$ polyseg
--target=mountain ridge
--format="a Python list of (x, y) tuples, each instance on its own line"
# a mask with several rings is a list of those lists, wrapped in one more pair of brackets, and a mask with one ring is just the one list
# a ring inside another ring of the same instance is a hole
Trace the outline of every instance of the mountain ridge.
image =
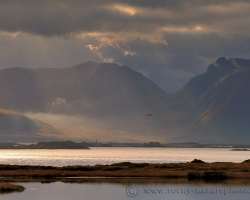
[[(90, 115), (96, 112), (89, 107), (99, 106), (98, 113), (102, 108), (104, 112), (108, 112), (104, 107), (109, 107), (109, 112), (111, 108), (117, 104), (116, 101), (120, 101), (120, 105), (115, 106), (118, 108), (122, 106), (125, 108), (120, 110), (121, 112), (137, 110), (137, 108), (143, 110), (155, 99), (160, 98), (164, 98), (168, 95), (150, 80), (146, 78), (141, 74), (132, 70), (127, 67), (114, 64), (88, 62), (83, 64), (74, 66), (69, 68), (56, 69), (44, 68), (33, 69), (17, 68), (13, 68), (0, 71), (0, 92), (9, 94), (2, 97), (9, 97), (9, 99), (4, 99), (0, 100), (0, 107), (17, 110), (22, 112), (29, 111), (38, 111), (45, 112), (53, 110), (54, 112), (67, 111), (79, 114), (79, 110), (84, 109), (80, 112), (86, 112)], [(116, 112), (113, 110), (113, 114)]]
[(225, 141), (232, 142), (241, 142), (245, 139), (250, 139), (249, 133), (250, 129), (249, 123), (250, 121), (250, 81), (248, 80), (250, 76), (250, 60), (232, 58), (227, 60), (223, 56), (214, 63), (209, 65), (207, 71), (203, 74), (195, 77), (188, 82), (182, 89), (172, 96), (169, 104), (172, 106), (174, 102), (179, 102), (175, 106), (179, 107), (178, 116), (170, 122), (181, 129), (182, 136), (186, 135), (185, 139), (189, 138), (190, 141), (202, 140), (202, 142), (209, 142), (216, 141), (221, 142)]
[[(132, 140), (148, 141), (175, 142), (197, 142), (240, 143), (250, 139), (250, 92), (250, 60), (235, 58), (226, 59), (225, 57), (221, 57), (207, 67), (206, 72), (193, 78), (177, 92), (173, 95), (169, 95), (140, 73), (134, 71), (128, 67), (115, 64), (87, 62), (73, 67), (59, 69), (43, 68), (33, 69), (15, 68), (0, 70), (0, 92), (3, 96), (0, 100), (0, 107), (23, 112), (41, 112), (46, 114), (67, 115), (66, 125), (74, 115), (79, 123), (75, 127), (86, 126), (99, 128), (97, 130), (88, 134), (88, 129), (79, 129), (77, 134), (71, 133), (64, 132), (64, 136), (76, 135), (83, 138), (85, 137), (95, 139), (99, 137), (117, 141), (123, 137), (123, 141)], [(84, 122), (91, 119), (91, 126)]]

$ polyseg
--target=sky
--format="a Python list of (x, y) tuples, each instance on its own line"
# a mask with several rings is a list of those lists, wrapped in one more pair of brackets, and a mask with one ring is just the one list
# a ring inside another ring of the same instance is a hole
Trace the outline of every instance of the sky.
[(219, 57), (250, 59), (250, 0), (134, 0), (20, 0), (0, 0), (0, 69), (15, 67), (37, 68), (44, 67), (60, 68), (72, 66), (89, 61), (100, 62), (111, 62), (127, 66), (149, 78), (168, 93), (172, 93), (178, 90), (193, 77), (204, 73), (210, 63), (214, 63)]

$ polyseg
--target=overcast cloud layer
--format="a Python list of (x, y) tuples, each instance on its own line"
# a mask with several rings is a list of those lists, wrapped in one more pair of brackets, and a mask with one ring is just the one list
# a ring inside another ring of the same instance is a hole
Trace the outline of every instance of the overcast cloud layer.
[(245, 0), (194, 0), (190, 1), (182, 0), (73, 0), (40, 0), (36, 1), (26, 0), (0, 0), (0, 68), (7, 68), (16, 66), (33, 68), (42, 67), (68, 67), (88, 61), (105, 62), (113, 62), (127, 66), (142, 73), (168, 92), (173, 92), (179, 89), (191, 78), (204, 72), (209, 64), (213, 62), (219, 57), (224, 56), (228, 58), (233, 57), (250, 58), (250, 1)]

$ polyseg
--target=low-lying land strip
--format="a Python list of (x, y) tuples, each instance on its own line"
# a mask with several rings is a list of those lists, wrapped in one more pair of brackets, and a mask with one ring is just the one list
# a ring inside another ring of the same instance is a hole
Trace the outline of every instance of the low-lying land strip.
[(193, 142), (183, 143), (171, 143), (163, 144), (159, 142), (139, 143), (123, 143), (109, 142), (105, 143), (97, 142), (97, 139), (96, 142), (85, 142), (61, 141), (40, 142), (32, 144), (27, 144), (8, 142), (0, 142), (0, 149), (89, 149), (89, 147), (144, 147), (148, 148), (152, 147), (167, 148), (234, 148), (230, 150), (237, 151), (250, 151), (250, 144), (227, 144), (229, 145), (221, 144), (201, 144)]
[(0, 183), (0, 193), (16, 192), (20, 192), (24, 190), (25, 188), (23, 186), (14, 184), (6, 183)]
[(83, 166), (67, 166), (63, 167), (41, 166), (15, 165), (0, 165), (0, 177), (5, 178), (16, 178), (20, 179), (27, 178), (47, 178), (45, 179), (53, 178), (76, 177), (97, 177), (128, 178), (142, 177), (147, 178), (183, 178), (195, 180), (203, 179), (204, 180), (211, 180), (234, 179), (250, 178), (250, 161), (248, 160), (241, 163), (223, 162), (206, 163), (202, 161), (198, 160), (194, 160), (194, 161), (186, 163), (151, 164), (145, 163), (134, 163), (126, 162), (107, 165)]

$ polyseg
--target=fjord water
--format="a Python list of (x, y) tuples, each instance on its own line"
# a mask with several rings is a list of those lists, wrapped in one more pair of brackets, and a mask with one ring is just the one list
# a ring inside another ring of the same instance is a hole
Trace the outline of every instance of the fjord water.
[[(28, 199), (41, 200), (47, 199), (52, 200), (56, 199), (65, 200), (105, 200), (116, 199), (127, 200), (131, 199), (136, 200), (158, 199), (185, 200), (183, 199), (198, 200), (202, 199), (205, 200), (229, 200), (240, 199), (245, 200), (250, 198), (250, 184), (208, 183), (197, 183), (193, 182), (177, 183), (158, 182), (153, 180), (147, 181), (138, 179), (134, 182), (129, 180), (105, 181), (98, 182), (94, 181), (88, 181), (81, 183), (65, 183), (61, 182), (43, 183), (34, 182), (18, 183), (27, 189), (20, 193), (0, 194), (0, 200), (24, 200)], [(108, 164), (122, 162), (133, 162), (164, 163), (189, 162), (196, 158), (209, 162), (214, 162), (218, 161), (227, 162), (241, 162), (250, 158), (250, 151), (230, 151), (230, 148), (137, 148), (92, 148), (89, 150), (0, 150), (0, 164), (34, 165), (61, 166), (76, 165), (85, 165)]]
[(122, 162), (149, 163), (168, 163), (189, 162), (195, 159), (200, 159), (206, 162), (241, 162), (250, 158), (250, 151), (230, 151), (230, 148), (139, 148), (121, 147), (117, 148), (111, 147), (96, 147), (89, 150), (0, 150), (0, 163), (3, 164), (28, 165), (58, 166), (81, 165), (93, 165), (100, 164), (102, 165)]
[(40, 200), (53, 200), (57, 199), (64, 200), (110, 200), (112, 199), (127, 200), (131, 199), (136, 200), (146, 200), (150, 199), (161, 200), (187, 200), (185, 199), (194, 200), (236, 200), (234, 199), (248, 200), (250, 196), (250, 185), (239, 185), (221, 184), (187, 183), (183, 184), (171, 183), (139, 183), (135, 184), (130, 182), (126, 183), (93, 183), (89, 182), (81, 183), (72, 183), (54, 182), (49, 184), (35, 183), (19, 183), (26, 188), (25, 192), (0, 195), (0, 200), (25, 200), (29, 199)]

